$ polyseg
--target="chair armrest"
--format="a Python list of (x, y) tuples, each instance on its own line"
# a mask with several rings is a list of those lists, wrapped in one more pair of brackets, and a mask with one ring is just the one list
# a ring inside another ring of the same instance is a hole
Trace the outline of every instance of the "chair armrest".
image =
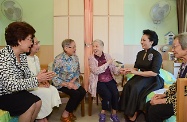
[(84, 87), (83, 81), (83, 77), (81, 73), (79, 76), (79, 81), (82, 87), (83, 85)]
[(183, 96), (185, 95), (185, 88), (187, 85), (187, 78), (178, 78), (176, 82), (177, 82), (177, 122), (186, 122), (187, 120), (187, 116), (185, 111), (186, 111), (187, 104), (185, 100), (187, 97), (187, 96)]
[(127, 80), (127, 79), (126, 75), (123, 75), (122, 80), (122, 85), (121, 83), (122, 87), (126, 84)]

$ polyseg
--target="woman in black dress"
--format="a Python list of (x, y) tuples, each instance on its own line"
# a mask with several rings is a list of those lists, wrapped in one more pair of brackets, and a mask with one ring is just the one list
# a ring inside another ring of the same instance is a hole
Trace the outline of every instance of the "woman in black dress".
[(151, 92), (158, 89), (163, 88), (164, 84), (164, 83), (163, 79), (159, 76), (159, 71), (161, 67), (162, 61), (162, 57), (160, 53), (154, 49), (153, 50), (153, 46), (157, 45), (158, 41), (158, 38), (157, 33), (151, 30), (143, 30), (143, 35), (141, 39), (141, 43), (143, 50), (139, 52), (138, 52), (134, 67), (135, 68), (130, 69), (128, 68), (121, 69), (121, 74), (126, 74), (131, 73), (135, 75), (125, 84), (121, 95), (120, 102), (120, 109), (124, 112), (125, 118), (130, 120), (131, 121), (135, 121), (137, 117), (138, 113), (138, 111), (140, 111), (144, 110), (144, 107), (146, 103), (146, 96)]

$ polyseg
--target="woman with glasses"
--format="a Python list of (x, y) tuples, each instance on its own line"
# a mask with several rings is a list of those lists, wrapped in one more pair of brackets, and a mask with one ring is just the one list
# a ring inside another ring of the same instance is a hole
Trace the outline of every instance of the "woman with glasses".
[(65, 109), (61, 116), (61, 121), (64, 122), (72, 122), (77, 119), (73, 112), (78, 106), (84, 97), (86, 93), (85, 89), (80, 85), (79, 81), (80, 69), (78, 56), (76, 54), (76, 45), (74, 40), (70, 39), (65, 39), (62, 43), (62, 48), (65, 51), (55, 57), (52, 69), (56, 74), (56, 75), (52, 80), (54, 84), (57, 88), (60, 91), (70, 96), (69, 101), (68, 101)]
[(51, 80), (54, 74), (53, 72), (41, 72), (35, 76), (32, 75), (30, 70), (29, 69), (27, 61), (27, 58), (25, 53), (29, 51), (32, 45), (33, 44), (32, 39), (33, 38), (35, 33), (35, 29), (32, 26), (25, 22), (11, 22), (5, 30), (5, 39), (7, 44), (4, 48), (0, 50), (0, 109), (5, 110), (9, 112), (11, 116), (18, 116), (19, 122), (34, 122), (34, 121), (37, 116), (40, 109), (42, 103), (39, 97), (38, 97), (27, 91), (29, 89), (36, 88), (40, 84), (48, 80)]
[[(177, 115), (176, 110), (177, 109), (176, 102), (177, 104), (176, 97), (176, 83), (173, 83), (169, 88), (164, 94), (155, 94), (152, 98), (147, 104), (146, 109), (146, 118), (147, 122), (164, 122), (162, 121), (169, 118), (173, 115)], [(172, 49), (172, 51), (174, 54), (175, 58), (181, 59), (183, 62), (181, 65), (180, 70), (179, 68), (178, 78), (187, 78), (187, 33), (181, 33), (183, 34), (176, 35), (174, 38)], [(184, 91), (186, 92), (185, 94), (187, 95), (187, 89)]]
[[(59, 104), (61, 104), (61, 100), (59, 94), (57, 90), (54, 86), (50, 85), (48, 81), (46, 81), (42, 83), (37, 87), (38, 88), (32, 89), (31, 93), (32, 93), (37, 96), (42, 100), (42, 105), (40, 111), (37, 116), (37, 122), (48, 122), (47, 118), (46, 118), (52, 111), (53, 107), (59, 107)], [(33, 44), (31, 48), (29, 53), (27, 53), (27, 59), (29, 68), (34, 76), (36, 76), (40, 71), (40, 64), (39, 59), (36, 55), (40, 48), (40, 43), (36, 37), (34, 37), (33, 40)], [(48, 72), (45, 69), (41, 71), (44, 72)]]

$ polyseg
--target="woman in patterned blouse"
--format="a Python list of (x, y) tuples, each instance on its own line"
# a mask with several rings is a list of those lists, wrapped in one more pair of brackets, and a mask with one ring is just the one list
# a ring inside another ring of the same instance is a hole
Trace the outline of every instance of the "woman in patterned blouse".
[[(176, 83), (173, 83), (169, 88), (164, 94), (158, 94), (154, 95), (152, 99), (147, 104), (147, 108), (146, 106), (147, 111), (146, 118), (147, 122), (163, 122), (163, 120), (167, 119), (173, 115), (176, 115), (176, 102)], [(183, 60), (183, 62), (179, 70), (178, 77), (179, 78), (187, 78), (187, 33), (183, 33), (174, 37), (174, 40), (172, 48), (172, 52), (174, 53), (175, 57)], [(187, 91), (186, 92), (187, 94)]]
[(4, 110), (9, 111), (10, 115), (13, 116), (19, 116), (19, 122), (33, 122), (37, 116), (38, 113), (42, 104), (40, 98), (27, 91), (29, 89), (37, 87), (39, 83), (43, 83), (43, 81), (49, 80), (53, 78), (54, 73), (49, 73), (41, 72), (36, 76), (32, 76), (27, 63), (27, 57), (25, 53), (25, 52), (29, 52), (31, 45), (33, 44), (32, 39), (34, 36), (35, 30), (32, 26), (25, 22), (14, 22), (10, 24), (9, 24), (5, 31), (5, 37), (7, 45), (2, 49), (0, 51), (0, 109)]
[(80, 69), (78, 57), (75, 53), (76, 53), (76, 45), (73, 39), (65, 39), (62, 43), (62, 47), (64, 51), (65, 52), (63, 52), (57, 56), (55, 58), (52, 69), (56, 74), (56, 75), (52, 80), (54, 84), (57, 88), (58, 90), (67, 94), (71, 97), (70, 98), (63, 113), (62, 112), (61, 121), (64, 122), (73, 122), (76, 118), (76, 117), (73, 113), (74, 109), (75, 111), (77, 107), (84, 97), (86, 93), (85, 89), (81, 86), (78, 80), (80, 73)]

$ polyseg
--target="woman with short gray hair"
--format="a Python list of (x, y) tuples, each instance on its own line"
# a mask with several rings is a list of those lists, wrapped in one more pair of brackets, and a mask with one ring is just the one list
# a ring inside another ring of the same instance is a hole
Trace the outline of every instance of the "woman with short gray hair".
[[(151, 100), (147, 103), (146, 110), (147, 112), (146, 116), (147, 122), (164, 122), (162, 121), (169, 118), (173, 115), (175, 115), (177, 114), (177, 110), (176, 102), (177, 104), (176, 97), (176, 83), (175, 81), (164, 94), (155, 94)], [(175, 36), (174, 39), (172, 48), (172, 52), (174, 53), (175, 58), (182, 59), (182, 61), (183, 61), (179, 70), (178, 77), (179, 78), (187, 78), (187, 33), (182, 33), (180, 34)], [(187, 88), (185, 88), (185, 93), (187, 96)]]
[(119, 69), (114, 66), (113, 60), (109, 54), (103, 52), (104, 46), (104, 45), (103, 41), (97, 39), (93, 41), (93, 51), (94, 55), (90, 56), (89, 59), (90, 72), (89, 81), (89, 92), (91, 93), (92, 97), (96, 97), (96, 91), (102, 99), (102, 109), (100, 114), (99, 115), (99, 122), (105, 122), (106, 120), (106, 116), (105, 112), (106, 110), (111, 111), (111, 114), (110, 119), (114, 122), (120, 122), (116, 113), (118, 109), (118, 106), (119, 94), (114, 76), (114, 74), (119, 74)]
[(64, 51), (65, 52), (63, 52), (57, 56), (55, 58), (52, 69), (56, 74), (56, 75), (52, 80), (54, 84), (57, 88), (60, 91), (65, 93), (69, 95), (70, 97), (65, 109), (61, 116), (61, 122), (74, 122), (75, 119), (77, 119), (75, 115), (73, 114), (74, 110), (78, 107), (79, 103), (81, 102), (84, 97), (86, 93), (85, 89), (81, 86), (78, 80), (80, 73), (80, 69), (78, 56), (76, 54), (76, 45), (74, 40), (70, 39), (65, 39), (62, 43), (62, 47)]

